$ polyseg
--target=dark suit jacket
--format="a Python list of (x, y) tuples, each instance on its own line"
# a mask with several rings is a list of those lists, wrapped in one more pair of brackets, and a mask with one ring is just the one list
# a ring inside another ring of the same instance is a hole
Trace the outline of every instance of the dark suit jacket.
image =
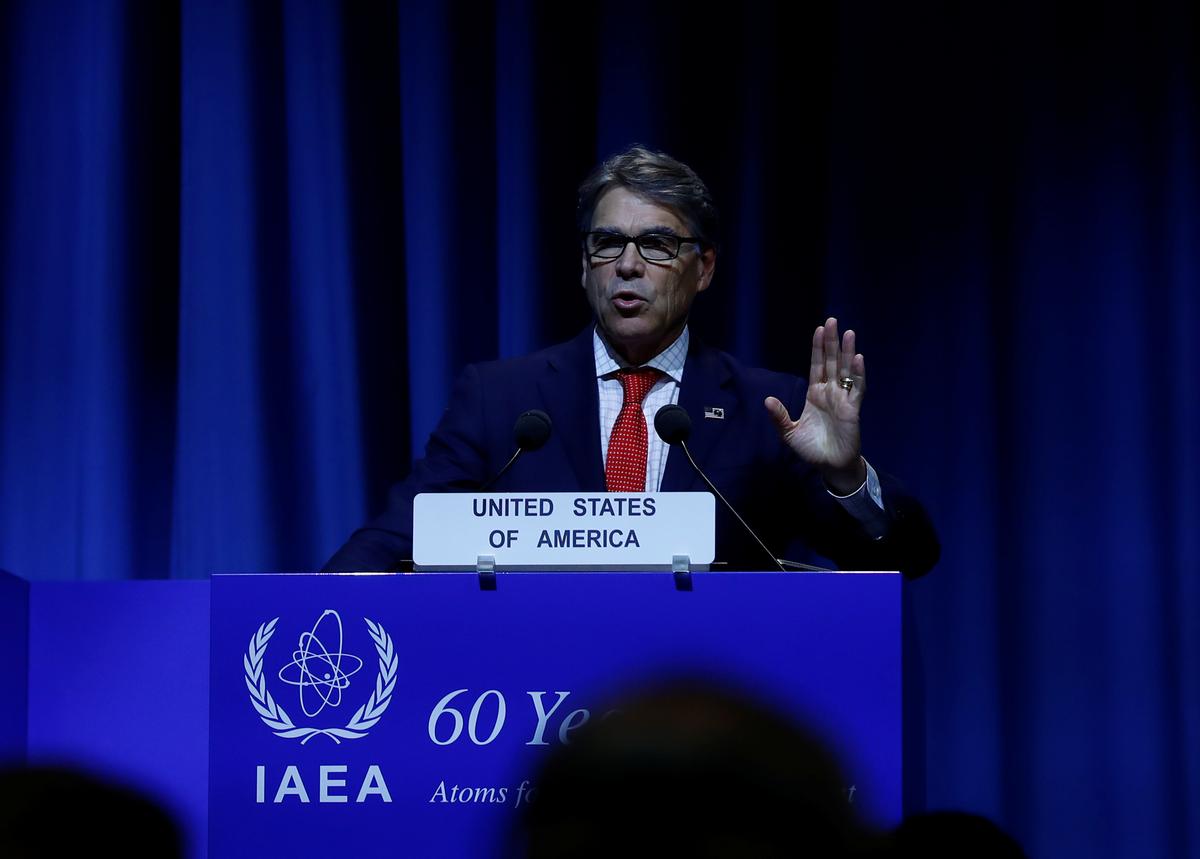
[[(806, 382), (795, 377), (744, 366), (725, 353), (703, 346), (692, 336), (678, 401), (693, 419), (689, 446), (698, 464), (772, 551), (792, 560), (819, 561), (826, 557), (842, 569), (899, 569), (912, 578), (928, 571), (939, 557), (937, 537), (922, 507), (892, 477), (879, 473), (890, 529), (882, 539), (873, 540), (825, 489), (819, 474), (782, 444), (762, 402), (769, 394), (780, 398), (795, 416), (803, 409)], [(542, 449), (524, 454), (491, 489), (498, 492), (603, 492), (605, 488), (591, 327), (572, 340), (527, 356), (468, 366), (459, 378), (449, 406), (408, 479), (392, 488), (387, 512), (355, 533), (325, 566), (326, 571), (390, 570), (412, 557), (412, 498), (422, 491), (474, 491), (502, 468), (515, 449), (511, 433), (516, 416), (526, 409), (541, 408), (553, 419), (553, 434)], [(773, 569), (762, 551), (718, 502), (716, 530), (717, 561), (727, 561), (730, 569)], [(706, 487), (679, 450), (669, 452), (661, 491), (704, 491)], [(724, 409), (724, 419), (704, 419), (706, 408)]]

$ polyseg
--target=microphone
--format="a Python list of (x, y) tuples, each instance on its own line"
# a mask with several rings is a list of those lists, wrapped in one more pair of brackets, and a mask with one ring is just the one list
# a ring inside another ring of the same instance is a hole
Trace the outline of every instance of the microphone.
[[(691, 420), (685, 409), (675, 404), (669, 404), (662, 407), (657, 411), (654, 421), (655, 429), (660, 438), (669, 445), (682, 444), (690, 437), (691, 425)], [(691, 462), (690, 452), (688, 456)]]
[(786, 572), (784, 564), (793, 568), (811, 571), (829, 571), (822, 568), (780, 559), (773, 554), (698, 466), (688, 448), (686, 442), (690, 435), (692, 422), (686, 410), (676, 404), (669, 404), (660, 408), (655, 415), (654, 423), (655, 429), (661, 439), (669, 445), (677, 445), (682, 449), (691, 465), (715, 496), (718, 497), (779, 570)]
[(548, 414), (541, 410), (533, 409), (522, 413), (515, 422), (513, 433), (513, 439), (517, 449), (501, 470), (480, 487), (480, 491), (485, 491), (505, 474), (523, 452), (536, 450), (543, 446), (551, 435), (552, 423)]
[(550, 436), (552, 428), (552, 423), (548, 414), (541, 410), (534, 409), (522, 413), (518, 418), (514, 426), (513, 435), (514, 442), (520, 451), (531, 451), (536, 450), (543, 446)]

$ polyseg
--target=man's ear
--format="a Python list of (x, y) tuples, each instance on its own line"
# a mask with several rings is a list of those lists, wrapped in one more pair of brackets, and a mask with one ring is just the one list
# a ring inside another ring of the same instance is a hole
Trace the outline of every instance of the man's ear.
[(715, 272), (716, 254), (716, 250), (710, 247), (704, 250), (699, 256), (698, 263), (701, 267), (701, 273), (698, 281), (697, 292), (707, 289)]
[(589, 269), (589, 263), (586, 251), (582, 251), (581, 254), (581, 286), (586, 290), (587, 282), (587, 277)]

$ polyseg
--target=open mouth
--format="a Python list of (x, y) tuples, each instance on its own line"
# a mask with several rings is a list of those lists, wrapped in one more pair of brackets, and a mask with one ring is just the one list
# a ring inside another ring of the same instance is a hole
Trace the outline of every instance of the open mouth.
[(636, 312), (648, 302), (636, 293), (631, 291), (623, 290), (613, 296), (612, 303), (617, 310), (622, 313), (631, 313)]

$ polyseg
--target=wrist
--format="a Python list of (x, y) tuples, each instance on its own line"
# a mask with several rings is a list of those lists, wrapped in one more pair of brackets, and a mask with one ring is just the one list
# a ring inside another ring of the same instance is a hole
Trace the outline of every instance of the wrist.
[(866, 482), (867, 474), (865, 460), (860, 456), (844, 467), (822, 469), (822, 476), (827, 489), (836, 495), (845, 496), (853, 494)]

